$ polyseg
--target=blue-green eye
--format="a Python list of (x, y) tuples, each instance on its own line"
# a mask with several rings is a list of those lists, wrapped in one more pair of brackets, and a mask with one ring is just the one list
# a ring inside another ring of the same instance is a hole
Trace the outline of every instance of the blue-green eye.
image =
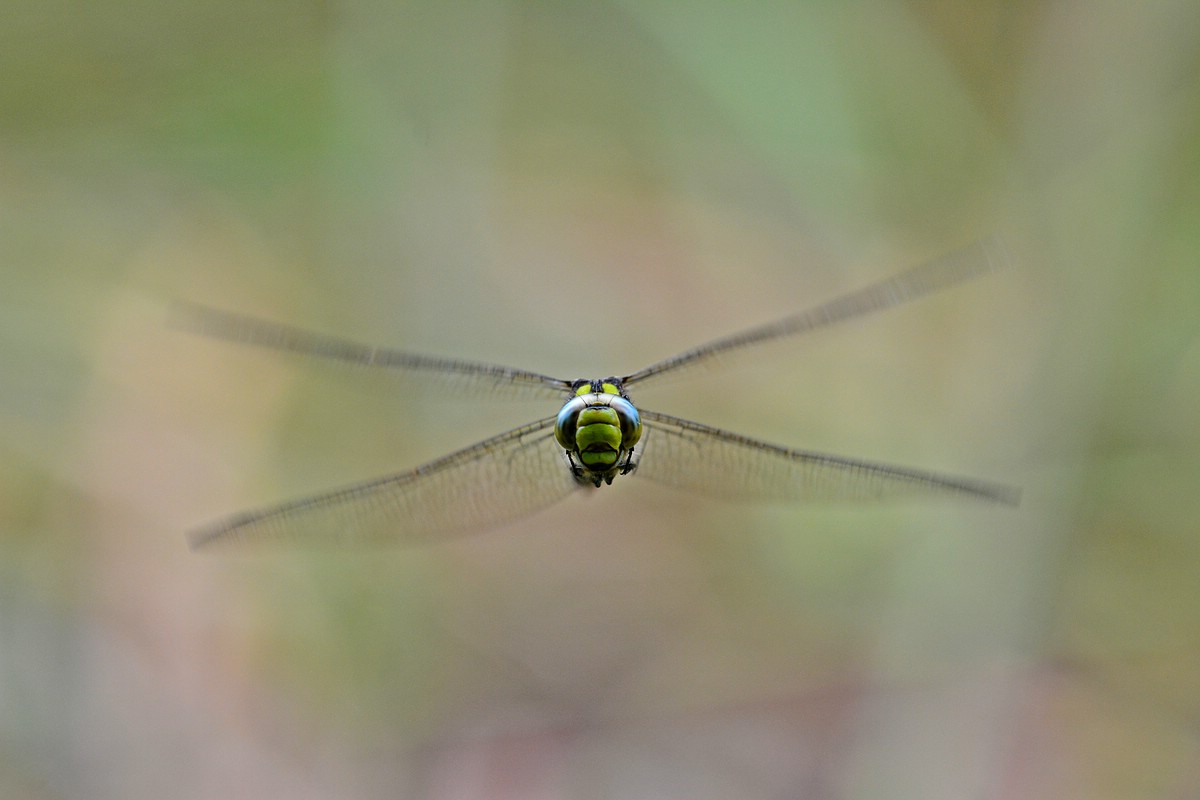
[(578, 419), (581, 412), (588, 407), (587, 401), (581, 396), (576, 396), (567, 402), (557, 415), (555, 426), (555, 436), (559, 444), (566, 450), (573, 450), (575, 446), (575, 437)]
[(622, 397), (613, 397), (608, 405), (618, 414), (622, 436), (622, 448), (631, 449), (640, 439), (642, 432), (642, 425), (639, 413), (632, 403)]

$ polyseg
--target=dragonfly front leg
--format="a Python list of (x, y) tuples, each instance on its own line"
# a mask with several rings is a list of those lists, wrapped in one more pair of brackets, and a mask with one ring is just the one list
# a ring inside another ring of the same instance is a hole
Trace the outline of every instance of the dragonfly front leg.
[(582, 486), (590, 486), (598, 488), (603, 484), (610, 485), (616, 476), (628, 474), (636, 469), (637, 463), (635, 452), (631, 449), (625, 453), (619, 462), (612, 467), (605, 470), (596, 470), (588, 467), (577, 460), (576, 453), (570, 450), (564, 450), (571, 474), (574, 480)]
[(600, 486), (603, 479), (603, 473), (597, 473), (578, 462), (575, 453), (569, 449), (564, 451), (572, 478), (580, 485), (585, 487), (590, 486), (597, 488)]
[(620, 475), (625, 475), (635, 471), (638, 465), (638, 455), (635, 448), (631, 448), (626, 455), (621, 464), (618, 465)]

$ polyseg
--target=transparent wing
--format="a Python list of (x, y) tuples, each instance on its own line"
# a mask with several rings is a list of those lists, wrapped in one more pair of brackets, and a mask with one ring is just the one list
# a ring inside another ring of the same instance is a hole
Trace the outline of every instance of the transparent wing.
[(665, 485), (726, 499), (769, 501), (865, 501), (911, 495), (954, 495), (1014, 506), (1019, 504), (1020, 490), (1010, 486), (972, 478), (949, 475), (831, 455), (785, 448), (661, 413), (640, 409), (645, 441), (635, 474)]
[(249, 316), (182, 301), (172, 303), (169, 322), (172, 327), (212, 338), (337, 362), (351, 366), (420, 372), (425, 376), (453, 383), (460, 389), (482, 388), (491, 391), (503, 388), (516, 391), (519, 396), (561, 400), (570, 389), (571, 382), (533, 372), (492, 364), (434, 357), (393, 349), (367, 345)]
[(730, 351), (790, 336), (795, 336), (906, 303), (996, 270), (1008, 264), (1008, 255), (1000, 236), (992, 236), (860, 290), (800, 313), (720, 339), (702, 345), (646, 367), (621, 379), (627, 387), (678, 370), (707, 363)]
[(192, 548), (239, 542), (252, 543), (274, 541), (323, 544), (418, 542), (486, 528), (533, 513), (561, 499), (577, 488), (553, 434), (554, 417), (519, 427), (408, 471), (271, 507), (238, 514), (190, 533)]

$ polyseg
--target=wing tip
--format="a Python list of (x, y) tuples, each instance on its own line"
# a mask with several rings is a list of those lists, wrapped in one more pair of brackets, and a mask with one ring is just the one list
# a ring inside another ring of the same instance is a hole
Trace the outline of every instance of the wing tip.
[(991, 495), (992, 499), (1001, 504), (1011, 508), (1016, 508), (1020, 507), (1022, 500), (1022, 488), (1017, 486), (1001, 485), (994, 488)]
[(955, 488), (961, 492), (971, 495), (981, 500), (1012, 508), (1018, 508), (1021, 504), (1023, 491), (1021, 487), (1008, 484), (995, 483), (983, 481), (972, 481), (968, 483), (959, 483)]
[(221, 541), (229, 530), (228, 526), (210, 526), (191, 530), (185, 533), (185, 537), (189, 550), (193, 552), (209, 549), (215, 544)]
[(188, 531), (185, 535), (189, 550), (193, 552), (210, 549), (219, 545), (233, 542), (246, 540), (245, 533), (241, 528), (257, 520), (259, 515), (251, 514), (242, 514), (234, 517), (214, 522)]

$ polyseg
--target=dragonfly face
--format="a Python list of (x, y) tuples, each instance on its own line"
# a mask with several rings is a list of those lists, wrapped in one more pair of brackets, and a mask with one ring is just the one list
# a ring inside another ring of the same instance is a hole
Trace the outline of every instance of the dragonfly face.
[(635, 448), (642, 435), (641, 416), (625, 394), (620, 379), (611, 377), (603, 380), (577, 381), (572, 385), (572, 396), (558, 413), (555, 424), (555, 438), (565, 451), (573, 477), (578, 484), (599, 487), (601, 483), (610, 484), (615, 476), (627, 474), (636, 468)]
[(785, 447), (633, 405), (625, 387), (649, 385), (662, 376), (716, 361), (722, 354), (805, 333), (905, 303), (984, 274), (1005, 261), (1003, 243), (991, 238), (795, 315), (704, 344), (621, 377), (573, 381), (504, 366), (436, 357), (372, 346), (210, 308), (181, 304), (176, 307), (176, 325), (202, 334), (255, 346), (374, 369), (409, 373), (424, 380), (563, 403), (557, 415), (534, 420), (408, 470), (222, 519), (192, 533), (193, 547), (219, 542), (279, 540), (343, 543), (422, 540), (479, 530), (529, 515), (581, 489), (610, 484), (616, 476), (633, 473), (662, 484), (708, 497), (767, 502), (792, 501), (860, 502), (909, 495), (948, 495), (1016, 506), (1020, 490), (989, 481)]

